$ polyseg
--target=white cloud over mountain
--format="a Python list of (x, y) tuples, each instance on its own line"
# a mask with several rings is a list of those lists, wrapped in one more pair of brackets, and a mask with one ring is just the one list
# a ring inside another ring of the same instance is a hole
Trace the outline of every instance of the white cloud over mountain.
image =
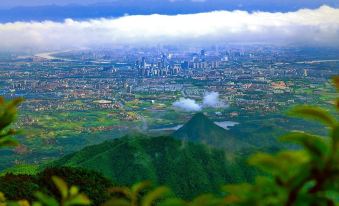
[(339, 9), (332, 8), (327, 6), (323, 6), (317, 9), (304, 9), (293, 12), (281, 13), (258, 12), (250, 13), (243, 11), (219, 11), (204, 13), (168, 16), (169, 15), (141, 15), (129, 16), (113, 19), (96, 19), (85, 21), (79, 21), (68, 19), (63, 22), (54, 22), (50, 21), (36, 22), (20, 22), (0, 24), (0, 50), (7, 50), (33, 49), (43, 50), (50, 50), (100, 46), (111, 47), (124, 44), (133, 45), (146, 45), (180, 43), (187, 43), (191, 44), (204, 42), (209, 43), (223, 42), (228, 43), (262, 43), (324, 45), (339, 46)]
[(203, 96), (203, 100), (202, 103), (198, 103), (196, 100), (188, 98), (181, 98), (173, 103), (173, 107), (184, 111), (191, 112), (195, 112), (200, 111), (204, 108), (223, 108), (227, 107), (227, 104), (221, 100), (219, 96), (220, 96), (218, 92), (208, 92)]
[(189, 112), (194, 112), (201, 111), (202, 109), (201, 105), (198, 104), (195, 100), (187, 98), (180, 98), (179, 100), (173, 103), (173, 107), (175, 107), (175, 108)]

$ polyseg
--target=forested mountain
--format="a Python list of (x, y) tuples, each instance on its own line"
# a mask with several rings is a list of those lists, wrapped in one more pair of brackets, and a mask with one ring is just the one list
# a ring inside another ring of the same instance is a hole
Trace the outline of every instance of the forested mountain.
[(173, 189), (178, 196), (189, 199), (201, 193), (218, 191), (220, 185), (227, 183), (232, 183), (242, 181), (247, 181), (251, 179), (254, 171), (244, 164), (245, 160), (233, 156), (229, 156), (223, 151), (214, 149), (206, 145), (177, 140), (170, 137), (157, 137), (151, 138), (143, 136), (136, 136), (132, 137), (125, 137), (105, 142), (101, 144), (88, 147), (78, 152), (69, 155), (53, 163), (53, 166), (64, 166), (79, 167), (99, 171), (105, 176), (111, 179), (115, 184), (124, 185), (131, 185), (136, 182), (144, 180), (151, 180), (157, 185), (166, 185)]
[(239, 151), (240, 149), (252, 147), (244, 141), (237, 137), (229, 131), (215, 124), (215, 123), (202, 113), (197, 113), (182, 127), (180, 129), (173, 133), (173, 136), (179, 139), (189, 141), (205, 143), (211, 146), (221, 148), (226, 150), (226, 152)]

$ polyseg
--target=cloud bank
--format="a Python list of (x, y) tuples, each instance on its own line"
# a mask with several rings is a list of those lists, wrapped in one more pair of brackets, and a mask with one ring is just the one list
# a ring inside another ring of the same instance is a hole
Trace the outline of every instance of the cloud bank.
[(204, 108), (223, 108), (227, 107), (227, 104), (221, 100), (220, 100), (219, 96), (220, 96), (218, 92), (209, 92), (204, 95), (203, 100), (201, 104), (196, 102), (196, 100), (187, 98), (181, 98), (177, 101), (173, 103), (173, 107), (187, 112), (195, 112), (200, 111)]
[(209, 43), (262, 43), (324, 45), (339, 46), (339, 9), (323, 6), (317, 9), (304, 9), (293, 12), (281, 13), (258, 12), (250, 13), (243, 11), (218, 11), (203, 13), (168, 16), (169, 15), (143, 15), (127, 16), (115, 19), (96, 19), (85, 21), (79, 21), (68, 19), (61, 23), (49, 21), (37, 22), (20, 22), (0, 24), (0, 50), (7, 50), (33, 49), (42, 50), (71, 49), (75, 48), (101, 46), (110, 47), (117, 45), (148, 45), (177, 43), (178, 44), (186, 43), (191, 44), (204, 42)]

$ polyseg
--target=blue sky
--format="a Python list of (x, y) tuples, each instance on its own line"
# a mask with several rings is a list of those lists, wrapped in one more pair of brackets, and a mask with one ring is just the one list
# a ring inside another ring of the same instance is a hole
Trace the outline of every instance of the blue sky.
[(51, 5), (61, 5), (74, 4), (85, 5), (97, 3), (102, 2), (111, 2), (115, 0), (2, 0), (0, 4), (0, 7), (3, 8), (10, 8), (20, 6), (32, 6)]
[[(62, 5), (73, 4), (86, 5), (100, 3), (128, 1), (126, 0), (1, 0), (0, 8), (8, 8), (20, 6), (30, 6), (53, 5)], [(243, 4), (247, 2), (253, 2), (253, 4), (257, 4), (266, 3), (271, 5), (278, 4), (290, 4), (292, 8), (294, 4), (301, 5), (307, 8), (312, 6), (321, 4), (338, 5), (338, 0), (265, 0), (252, 0), (244, 1), (238, 0), (239, 4)], [(209, 2), (209, 0), (167, 0), (176, 3), (184, 1), (189, 2), (201, 3), (202, 2)], [(238, 1), (224, 0), (218, 0), (221, 2), (234, 4), (232, 3)], [(141, 2), (147, 2), (147, 0), (134, 0)], [(161, 0), (157, 0), (160, 2)]]

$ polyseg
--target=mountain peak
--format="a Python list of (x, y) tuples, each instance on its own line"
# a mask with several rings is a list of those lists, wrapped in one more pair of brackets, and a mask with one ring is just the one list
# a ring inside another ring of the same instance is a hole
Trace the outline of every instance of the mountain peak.
[(204, 114), (200, 112), (195, 114), (185, 125), (178, 130), (173, 133), (172, 136), (176, 137), (176, 138), (189, 141), (200, 142), (205, 143), (212, 146), (224, 148), (228, 150), (235, 150), (236, 148), (240, 148), (245, 144), (233, 136), (231, 132), (217, 125), (210, 119)]
[(199, 112), (195, 114), (194, 114), (192, 118), (190, 119), (201, 119), (210, 120), (203, 112)]
[(190, 119), (188, 123), (194, 121), (192, 122), (197, 122), (207, 124), (214, 124), (214, 122), (207, 117), (204, 113), (200, 112), (195, 114), (194, 114), (191, 119)]
[(211, 140), (211, 138), (222, 138), (227, 132), (226, 130), (218, 126), (204, 114), (200, 112), (201, 113), (196, 113), (187, 123), (173, 134), (173, 136), (192, 141), (200, 141), (205, 142)]

